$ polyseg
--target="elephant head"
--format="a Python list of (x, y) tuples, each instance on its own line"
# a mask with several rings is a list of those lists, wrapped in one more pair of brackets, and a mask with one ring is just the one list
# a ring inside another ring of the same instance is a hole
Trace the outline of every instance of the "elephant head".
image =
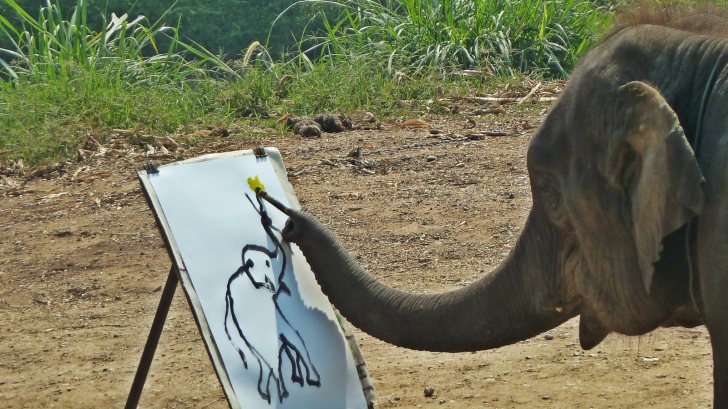
[[(683, 282), (677, 283), (674, 271), (664, 271), (659, 263), (666, 238), (702, 211), (703, 179), (695, 156), (676, 114), (656, 89), (641, 81), (631, 81), (618, 86), (619, 81), (595, 81), (599, 75), (576, 76), (561, 104), (557, 104), (532, 140), (528, 154), (528, 163), (535, 206), (543, 207), (549, 220), (571, 244), (562, 273), (580, 299), (580, 341), (585, 350), (594, 347), (610, 332), (614, 331), (629, 335), (643, 334), (665, 323), (689, 294), (685, 291), (675, 298), (675, 291), (686, 290), (689, 276), (682, 274)], [(668, 251), (686, 253), (684, 236), (682, 232)], [(664, 288), (667, 281), (678, 288)]]
[(678, 309), (691, 309), (685, 245), (686, 223), (701, 212), (703, 201), (703, 177), (678, 115), (653, 83), (662, 81), (678, 87), (667, 78), (651, 79), (659, 71), (653, 51), (635, 48), (641, 41), (640, 34), (628, 29), (626, 34), (614, 35), (590, 53), (580, 65), (557, 102), (531, 140), (527, 160), (533, 200), (532, 208), (518, 241), (504, 261), (494, 271), (465, 288), (434, 295), (415, 295), (389, 288), (361, 269), (329, 230), (304, 212), (289, 211), (290, 220), (283, 231), (283, 239), (296, 243), (306, 257), (323, 290), (345, 317), (362, 330), (387, 342), (414, 349), (457, 352), (492, 348), (526, 339), (580, 314), (580, 341), (585, 350), (594, 347), (613, 331), (631, 335), (643, 334), (665, 324)]

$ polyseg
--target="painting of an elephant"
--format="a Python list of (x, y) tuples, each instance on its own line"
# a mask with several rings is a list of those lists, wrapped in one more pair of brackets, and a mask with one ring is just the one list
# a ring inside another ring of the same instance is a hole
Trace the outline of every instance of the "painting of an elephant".
[(283, 233), (284, 239), (297, 244), (309, 262), (323, 290), (346, 318), (369, 334), (396, 345), (419, 350), (458, 352), (490, 349), (527, 339), (580, 315), (579, 339), (584, 349), (594, 348), (610, 333), (642, 335), (661, 326), (707, 326), (713, 347), (714, 408), (728, 408), (728, 20), (716, 14), (698, 10), (667, 9), (635, 13), (583, 58), (560, 97), (531, 139), (527, 157), (533, 205), (517, 243), (499, 267), (473, 284), (451, 292), (423, 295), (406, 293), (387, 287), (363, 270), (328, 229), (306, 213), (289, 210), (290, 219)]

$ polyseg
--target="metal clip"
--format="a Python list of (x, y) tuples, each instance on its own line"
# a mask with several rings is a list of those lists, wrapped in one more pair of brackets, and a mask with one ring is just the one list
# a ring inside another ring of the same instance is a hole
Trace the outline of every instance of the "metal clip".
[(151, 162), (147, 163), (148, 164), (143, 165), (144, 170), (149, 174), (159, 173), (159, 168), (158, 170), (157, 165)]
[(259, 146), (255, 148), (254, 147), (253, 152), (256, 158), (261, 158), (266, 157), (268, 156), (264, 148), (263, 148)]

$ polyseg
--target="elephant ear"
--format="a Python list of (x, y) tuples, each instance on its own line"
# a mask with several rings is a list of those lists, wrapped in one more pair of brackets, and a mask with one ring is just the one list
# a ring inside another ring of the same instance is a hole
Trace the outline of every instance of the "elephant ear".
[(659, 259), (662, 238), (677, 229), (702, 211), (704, 197), (702, 187), (704, 180), (693, 151), (686, 138), (677, 116), (657, 90), (642, 82), (634, 81), (621, 86), (617, 91), (619, 108), (609, 141), (606, 174), (610, 184), (624, 191), (622, 206), (623, 216), (634, 237), (644, 285), (649, 293), (654, 270), (653, 263)]

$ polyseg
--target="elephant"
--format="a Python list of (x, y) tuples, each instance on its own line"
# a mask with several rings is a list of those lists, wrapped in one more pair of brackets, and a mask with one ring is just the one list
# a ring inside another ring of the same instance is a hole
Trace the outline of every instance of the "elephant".
[(689, 11), (644, 14), (610, 33), (580, 60), (559, 98), (531, 138), (526, 158), (533, 204), (516, 244), (498, 267), (475, 282), (461, 289), (435, 294), (411, 294), (388, 287), (364, 271), (325, 226), (304, 211), (289, 210), (282, 238), (299, 246), (325, 294), (351, 324), (390, 344), (418, 350), (460, 352), (492, 349), (533, 337), (579, 315), (579, 339), (584, 350), (594, 348), (611, 332), (639, 336), (662, 326), (707, 326), (713, 351), (714, 408), (728, 408), (728, 21), (712, 13)]

